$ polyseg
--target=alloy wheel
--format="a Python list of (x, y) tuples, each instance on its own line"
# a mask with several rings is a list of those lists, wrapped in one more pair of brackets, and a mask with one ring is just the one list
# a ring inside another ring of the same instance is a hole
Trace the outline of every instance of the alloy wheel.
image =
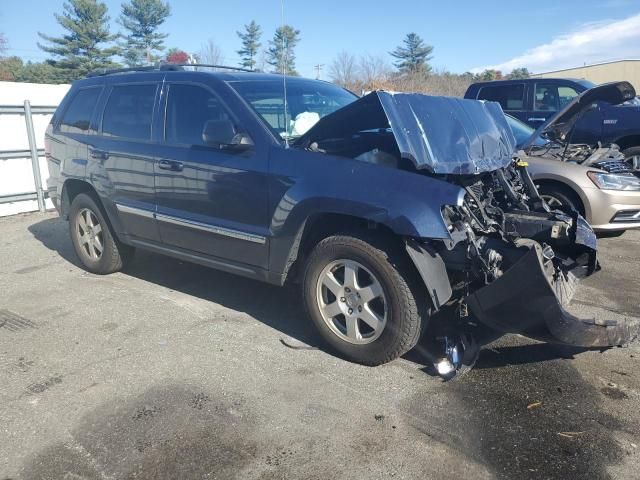
[(97, 216), (89, 208), (83, 208), (78, 215), (76, 225), (76, 232), (79, 244), (81, 248), (88, 257), (93, 260), (100, 260), (104, 249), (104, 241), (102, 227)]
[(367, 344), (376, 340), (382, 333), (387, 323), (388, 309), (388, 303), (383, 289), (379, 281), (372, 272), (358, 262), (351, 260), (341, 259), (330, 262), (322, 271), (318, 279), (316, 293), (318, 307), (323, 320), (334, 334), (344, 341), (354, 344)]

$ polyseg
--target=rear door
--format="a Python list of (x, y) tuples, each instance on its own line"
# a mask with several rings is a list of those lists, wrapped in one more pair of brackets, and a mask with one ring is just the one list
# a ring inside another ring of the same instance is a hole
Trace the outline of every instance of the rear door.
[(525, 102), (526, 96), (526, 85), (524, 82), (510, 83), (502, 83), (490, 84), (485, 86), (481, 86), (478, 92), (477, 99), (482, 100), (499, 102), (504, 112), (509, 114), (518, 119), (526, 122), (527, 111)]
[(231, 121), (239, 132), (246, 130), (218, 93), (209, 85), (187, 81), (168, 81), (164, 90), (163, 101), (165, 116), (163, 135), (164, 153), (155, 163), (155, 181), (158, 225), (163, 243), (172, 247), (222, 259), (228, 264), (243, 264), (266, 269), (268, 260), (267, 181), (268, 149), (257, 141), (254, 147), (242, 152), (222, 150), (205, 144), (202, 136), (206, 121)]
[(154, 112), (157, 108), (161, 82), (155, 80), (113, 84), (108, 87), (106, 100), (100, 121), (99, 134), (94, 137), (89, 147), (90, 161), (99, 163), (102, 167), (96, 170), (104, 173), (104, 178), (98, 178), (93, 181), (100, 184), (104, 195), (114, 202), (125, 233), (130, 235), (133, 239), (159, 241), (159, 235), (154, 215), (156, 207), (155, 200), (153, 166), (160, 152), (161, 146), (154, 141)]

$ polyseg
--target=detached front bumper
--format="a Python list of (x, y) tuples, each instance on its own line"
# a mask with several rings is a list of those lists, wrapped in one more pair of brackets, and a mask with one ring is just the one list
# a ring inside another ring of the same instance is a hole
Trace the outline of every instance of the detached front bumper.
[[(571, 271), (557, 273), (549, 261), (543, 257), (542, 248), (534, 243), (530, 249), (500, 277), (490, 284), (469, 295), (466, 300), (471, 311), (480, 322), (502, 333), (518, 333), (546, 341), (585, 347), (609, 347), (627, 344), (638, 338), (640, 331), (640, 323), (629, 319), (619, 320), (594, 318), (588, 319), (581, 319), (568, 312), (566, 308), (574, 294), (578, 281), (577, 277)], [(576, 268), (585, 270), (589, 266), (583, 265)]]

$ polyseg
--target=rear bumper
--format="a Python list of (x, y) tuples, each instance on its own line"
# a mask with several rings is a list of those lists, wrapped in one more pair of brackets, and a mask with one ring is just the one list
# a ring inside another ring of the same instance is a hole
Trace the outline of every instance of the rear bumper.
[[(566, 309), (575, 291), (578, 281), (577, 277), (571, 272), (557, 274), (547, 260), (546, 264), (539, 245), (535, 245), (498, 279), (468, 296), (466, 300), (471, 311), (478, 320), (493, 329), (503, 333), (519, 333), (530, 337), (552, 342), (584, 347), (609, 347), (627, 344), (638, 338), (640, 331), (640, 324), (630, 319), (619, 320), (595, 318), (581, 319), (569, 313)], [(578, 273), (586, 273), (587, 265), (581, 265), (574, 270)]]

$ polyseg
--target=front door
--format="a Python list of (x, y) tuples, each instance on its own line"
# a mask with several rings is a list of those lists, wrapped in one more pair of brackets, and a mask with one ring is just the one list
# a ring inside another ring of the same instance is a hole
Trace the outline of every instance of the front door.
[(203, 131), (207, 122), (231, 121), (239, 132), (242, 127), (217, 95), (210, 87), (201, 84), (172, 82), (166, 85), (164, 98), (165, 114), (163, 158), (157, 160), (154, 167), (158, 225), (162, 242), (168, 246), (201, 254), (234, 264), (243, 264), (266, 269), (268, 257), (267, 232), (267, 149), (256, 146), (244, 151), (233, 151), (207, 145), (203, 138)]
[(543, 82), (535, 82), (533, 93), (532, 109), (528, 111), (526, 122), (532, 127), (536, 129), (572, 101), (579, 93), (576, 89), (571, 86), (550, 82)]

